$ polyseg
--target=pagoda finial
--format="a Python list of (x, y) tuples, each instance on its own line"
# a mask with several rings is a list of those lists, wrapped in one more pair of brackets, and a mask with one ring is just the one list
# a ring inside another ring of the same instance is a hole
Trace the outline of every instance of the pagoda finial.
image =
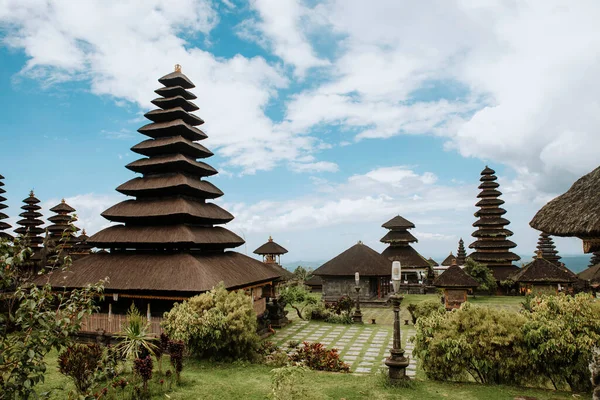
[(86, 232), (85, 228), (83, 228), (82, 233), (82, 235), (86, 235)]
[(65, 199), (63, 198), (62, 197), (61, 203), (64, 204), (65, 203)]
[(175, 64), (175, 72), (181, 72), (181, 65), (179, 64)]
[(360, 240), (356, 243), (361, 245), (364, 243)]
[(451, 266), (457, 266), (457, 262), (456, 258), (453, 258), (451, 264)]
[(537, 258), (541, 259), (542, 258), (543, 258), (542, 254), (542, 250), (538, 250), (537, 253)]
[(270, 234), (268, 241), (271, 242), (273, 242), (273, 240)]
[(33, 188), (32, 190), (30, 190), (29, 196), (32, 197), (33, 197), (35, 196)]

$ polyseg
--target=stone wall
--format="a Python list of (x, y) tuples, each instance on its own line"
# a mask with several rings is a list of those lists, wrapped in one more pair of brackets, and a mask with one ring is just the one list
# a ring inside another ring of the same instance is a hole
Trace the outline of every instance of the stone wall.
[[(355, 281), (353, 276), (351, 277), (322, 277), (323, 281), (322, 296), (325, 301), (336, 301), (342, 296), (347, 295), (356, 300)], [(360, 282), (361, 291), (360, 292), (360, 298), (365, 300), (377, 295), (377, 293), (371, 291), (371, 286), (370, 279), (376, 279), (378, 278), (361, 277)]]

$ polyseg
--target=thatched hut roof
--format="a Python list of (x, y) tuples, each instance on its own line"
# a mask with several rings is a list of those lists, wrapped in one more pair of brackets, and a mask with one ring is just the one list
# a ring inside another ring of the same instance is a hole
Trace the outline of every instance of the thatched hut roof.
[(528, 264), (511, 277), (515, 282), (522, 283), (572, 283), (577, 281), (577, 276), (565, 268), (562, 268), (551, 262), (542, 258), (541, 255)]
[(475, 288), (479, 286), (479, 283), (472, 277), (465, 272), (456, 264), (456, 260), (453, 260), (452, 265), (441, 274), (433, 280), (433, 286), (444, 288)]
[(592, 287), (596, 287), (600, 286), (600, 263), (589, 267), (583, 271), (578, 274), (579, 279), (589, 282)]
[(288, 252), (286, 249), (275, 242), (273, 240), (270, 236), (269, 240), (264, 244), (258, 247), (254, 252), (255, 254), (264, 255), (270, 254), (277, 255), (284, 254)]
[(313, 275), (304, 283), (311, 288), (322, 287), (323, 283), (323, 281), (321, 277), (319, 276)]
[(323, 276), (354, 276), (355, 272), (359, 272), (362, 276), (391, 276), (391, 261), (361, 242), (359, 242), (324, 264), (314, 271), (312, 275)]
[(415, 268), (426, 268), (430, 267), (430, 262), (426, 259), (413, 248), (410, 246), (389, 246), (382, 252), (382, 256), (390, 260), (395, 257), (399, 262), (400, 260), (402, 266), (408, 268), (414, 267)]
[(550, 201), (539, 210), (530, 222), (531, 227), (551, 235), (567, 237), (573, 236), (581, 238), (584, 242), (584, 251), (587, 253), (600, 250), (600, 166), (575, 182), (568, 191)]
[(451, 266), (454, 259), (455, 260), (456, 258), (451, 251), (448, 256), (442, 261), (441, 266)]
[(383, 224), (382, 225), (383, 228), (390, 229), (410, 229), (415, 227), (415, 225), (411, 222), (404, 218), (399, 215), (398, 215)]
[(432, 267), (439, 266), (439, 265), (434, 259), (430, 257), (428, 260), (427, 258), (427, 260)]

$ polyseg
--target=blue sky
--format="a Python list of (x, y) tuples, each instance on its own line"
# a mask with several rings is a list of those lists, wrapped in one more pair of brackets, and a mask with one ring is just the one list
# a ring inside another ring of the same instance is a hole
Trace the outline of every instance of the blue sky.
[[(151, 109), (158, 78), (178, 64), (196, 85), (197, 105), (209, 138), (202, 143), (216, 153), (208, 162), (221, 172), (210, 180), (226, 193), (219, 202), (237, 217), (228, 227), (246, 238), (249, 253), (271, 235), (290, 251), (288, 260), (327, 260), (359, 240), (381, 251), (382, 223), (398, 213), (416, 223), (417, 249), (426, 257), (441, 258), (455, 248), (460, 237), (470, 244), (479, 173), (487, 163), (498, 172), (518, 254), (532, 254), (538, 234), (527, 223), (544, 202), (563, 191), (578, 177), (597, 167), (600, 77), (598, 18), (600, 9), (596, 2), (521, 2), (517, 5), (491, 1), (474, 8), (462, 2), (377, 2), (276, 0), (237, 1), (179, 0), (166, 6), (160, 1), (106, 3), (101, 1), (72, 2), (53, 0), (41, 5), (34, 1), (0, 0), (0, 172), (5, 178), (11, 224), (16, 221), (16, 211), (32, 187), (47, 210), (63, 197), (78, 210), (80, 225), (93, 233), (107, 224), (98, 214), (121, 198), (113, 189), (135, 175), (123, 166), (138, 158), (128, 149), (145, 138), (135, 131), (146, 123), (142, 115)], [(580, 254), (582, 243), (573, 239), (558, 239), (559, 249), (564, 254)]]

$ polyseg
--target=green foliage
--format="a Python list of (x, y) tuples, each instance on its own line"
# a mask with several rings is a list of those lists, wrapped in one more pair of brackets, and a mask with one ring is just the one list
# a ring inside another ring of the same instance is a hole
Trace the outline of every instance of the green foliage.
[(294, 277), (294, 280), (302, 284), (306, 282), (308, 280), (313, 276), (313, 272), (312, 268), (307, 268), (302, 266), (298, 266), (294, 271), (293, 273)]
[(482, 307), (474, 307), (465, 302), (460, 309), (444, 314), (435, 313), (428, 317), (419, 318), (417, 325), (417, 332), (414, 339), (415, 345), (413, 355), (421, 360), (423, 369), (429, 378), (440, 380), (458, 380), (465, 379), (468, 372), (475, 381), (482, 383), (521, 383), (528, 371), (528, 356), (523, 345), (523, 335), (521, 330), (526, 320), (524, 316), (506, 311)]
[(466, 262), (465, 262), (463, 271), (479, 282), (479, 286), (478, 290), (490, 293), (493, 293), (496, 289), (497, 286), (496, 281), (490, 269), (485, 266), (485, 265), (478, 263), (470, 258), (467, 258)]
[(156, 340), (150, 333), (150, 325), (146, 318), (142, 316), (133, 303), (132, 304), (127, 314), (127, 320), (122, 327), (122, 331), (118, 334), (114, 336), (120, 340), (118, 347), (124, 359), (133, 360), (149, 354), (154, 354), (157, 348), (155, 344)]
[(171, 339), (182, 340), (192, 353), (200, 357), (225, 358), (249, 358), (253, 357), (260, 341), (257, 334), (257, 321), (251, 299), (241, 291), (227, 291), (222, 283), (209, 292), (191, 298), (180, 304), (175, 304), (171, 311), (165, 313), (162, 327)]
[[(31, 284), (31, 276), (27, 273), (26, 264), (32, 251), (24, 245), (21, 238), (16, 238), (13, 244), (0, 240), (0, 399), (25, 398), (35, 395), (35, 386), (43, 381), (47, 365), (44, 357), (53, 349), (60, 350), (70, 342), (70, 336), (79, 331), (83, 317), (96, 310), (95, 301), (103, 296), (103, 284), (101, 283), (70, 291), (55, 291), (49, 285), (37, 286)], [(68, 267), (68, 259), (64, 266)]]
[(431, 299), (420, 302), (416, 304), (408, 304), (407, 308), (412, 318), (414, 325), (421, 318), (428, 317), (434, 314), (444, 314), (446, 311), (444, 305), (438, 300)]
[(302, 386), (302, 382), (308, 370), (306, 367), (300, 366), (284, 366), (284, 367), (273, 369), (271, 372), (271, 398), (274, 400), (286, 400), (307, 398), (308, 394)]
[(285, 285), (280, 288), (280, 298), (296, 310), (298, 317), (302, 319), (310, 319), (310, 316), (305, 316), (304, 311), (307, 307), (316, 305), (318, 301), (316, 297), (310, 293), (306, 286), (292, 282)]
[(348, 296), (347, 295), (340, 297), (337, 302), (333, 303), (332, 311), (339, 315), (343, 313), (350, 313), (352, 310), (354, 306), (354, 301)]
[(343, 313), (338, 315), (338, 314), (333, 313), (328, 316), (325, 321), (329, 323), (336, 324), (353, 324), (353, 320), (352, 317), (349, 312), (345, 312)]
[(345, 372), (349, 372), (349, 366), (340, 359), (337, 349), (332, 349), (328, 350), (323, 344), (317, 342), (313, 343), (303, 342), (302, 346), (296, 349), (295, 353), (290, 355), (290, 360), (295, 363), (299, 363), (311, 369), (324, 371)]
[(524, 337), (532, 362), (535, 367), (535, 372), (550, 379), (555, 386), (560, 387), (566, 384), (573, 390), (586, 390), (590, 388), (590, 379), (589, 362), (592, 357), (592, 348), (600, 343), (600, 303), (592, 298), (587, 294), (579, 294), (575, 296), (568, 296), (562, 294), (536, 297), (531, 302), (531, 313), (525, 313), (529, 319), (523, 328)]
[(72, 378), (78, 393), (82, 395), (88, 394), (88, 390), (93, 385), (100, 370), (103, 353), (102, 348), (96, 344), (72, 344), (67, 347), (64, 352), (59, 355), (58, 359), (59, 371), (63, 374)]

